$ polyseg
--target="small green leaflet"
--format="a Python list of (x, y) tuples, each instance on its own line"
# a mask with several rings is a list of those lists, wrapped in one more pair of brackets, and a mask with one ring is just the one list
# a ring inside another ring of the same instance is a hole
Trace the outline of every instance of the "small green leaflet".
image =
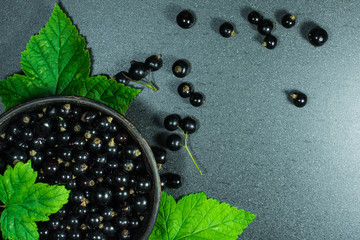
[(214, 199), (208, 199), (205, 193), (193, 193), (183, 197), (176, 203), (175, 199), (165, 192), (162, 192), (159, 213), (153, 230), (149, 240), (178, 240), (182, 239), (205, 240), (212, 240), (216, 239), (227, 240), (236, 240), (243, 231), (254, 219), (257, 216), (240, 208), (233, 207), (226, 203), (221, 203)]
[[(84, 37), (80, 36), (76, 28), (70, 20), (56, 3), (50, 18), (45, 27), (40, 30), (39, 34), (32, 36), (25, 50), (21, 55), (21, 63), (22, 69), (25, 75), (16, 74), (5, 79), (0, 82), (0, 94), (3, 103), (8, 109), (28, 100), (39, 97), (43, 97), (51, 95), (74, 95), (91, 98), (104, 103), (124, 114), (128, 108), (128, 106), (140, 91), (116, 82), (107, 80), (105, 83), (98, 82), (105, 77), (89, 77), (90, 71), (90, 59), (88, 50), (85, 50), (86, 43)], [(85, 86), (91, 85), (91, 93)]]
[(43, 183), (35, 183), (37, 176), (37, 172), (34, 171), (31, 166), (31, 160), (26, 163), (18, 162), (14, 168), (10, 167), (7, 168), (3, 176), (0, 175), (0, 200), (5, 204), (1, 207), (5, 208), (1, 214), (1, 230), (4, 239), (23, 239), (32, 240), (39, 239), (39, 235), (35, 221), (49, 221), (49, 215), (55, 213), (61, 209), (63, 205), (67, 203), (70, 191), (66, 190), (64, 186), (53, 185), (53, 186)]

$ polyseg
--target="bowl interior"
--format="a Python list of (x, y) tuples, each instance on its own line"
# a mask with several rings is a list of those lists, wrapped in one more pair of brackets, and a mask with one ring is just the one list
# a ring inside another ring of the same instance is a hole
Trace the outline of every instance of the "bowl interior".
[(51, 104), (64, 104), (68, 103), (74, 106), (84, 107), (96, 110), (110, 116), (122, 127), (126, 130), (136, 143), (140, 146), (146, 169), (152, 180), (152, 189), (150, 193), (149, 208), (144, 216), (143, 225), (144, 227), (137, 231), (133, 239), (138, 239), (143, 240), (148, 239), (155, 223), (159, 207), (160, 199), (160, 181), (155, 160), (151, 150), (148, 144), (131, 122), (130, 122), (123, 116), (119, 113), (103, 104), (93, 100), (81, 97), (71, 96), (58, 96), (49, 97), (36, 99), (19, 105), (2, 114), (0, 117), (0, 133), (4, 132), (7, 126), (12, 120), (16, 116), (21, 113), (43, 108)]

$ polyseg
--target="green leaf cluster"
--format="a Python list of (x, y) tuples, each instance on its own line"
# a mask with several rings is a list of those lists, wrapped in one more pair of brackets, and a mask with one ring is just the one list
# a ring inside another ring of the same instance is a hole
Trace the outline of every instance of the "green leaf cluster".
[(1, 225), (2, 237), (5, 239), (21, 239), (32, 240), (39, 239), (39, 235), (37, 228), (36, 221), (49, 221), (49, 215), (55, 213), (61, 209), (63, 205), (67, 203), (70, 191), (66, 190), (64, 186), (53, 185), (53, 186), (43, 183), (35, 183), (37, 176), (37, 172), (34, 171), (31, 166), (31, 160), (26, 163), (20, 162), (16, 164), (14, 168), (8, 167), (3, 176), (0, 175), (0, 200), (5, 205), (1, 205), (4, 209), (1, 214)]
[(110, 79), (105, 76), (89, 77), (90, 73), (90, 59), (88, 50), (85, 50), (86, 43), (84, 38), (80, 36), (76, 28), (70, 20), (56, 3), (50, 18), (45, 27), (40, 30), (39, 34), (32, 36), (25, 50), (21, 55), (21, 62), (22, 70), (26, 75), (16, 74), (5, 79), (0, 82), (0, 95), (3, 103), (8, 109), (21, 103), (34, 98), (52, 95), (73, 95), (91, 98), (99, 101), (107, 105), (124, 114), (140, 90), (129, 87)]
[(178, 240), (182, 239), (205, 240), (212, 240), (216, 239), (227, 240), (236, 240), (243, 231), (254, 219), (257, 216), (240, 208), (233, 207), (226, 203), (221, 203), (214, 199), (208, 199), (204, 192), (193, 194), (182, 197), (177, 203), (173, 197), (162, 191), (159, 213), (153, 230), (149, 240)]

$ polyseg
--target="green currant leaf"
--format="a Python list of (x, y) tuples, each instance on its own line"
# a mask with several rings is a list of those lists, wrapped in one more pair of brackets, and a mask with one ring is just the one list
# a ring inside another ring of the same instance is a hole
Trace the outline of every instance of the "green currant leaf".
[(16, 215), (12, 214), (8, 214), (8, 210), (6, 209), (2, 212), (1, 219), (1, 229), (3, 236), (4, 239), (14, 239), (12, 240), (18, 239), (35, 240), (39, 239), (39, 234), (37, 230), (37, 226), (35, 222), (33, 221), (26, 220), (15, 218)]
[(47, 87), (52, 95), (57, 94), (61, 94), (67, 89), (72, 87), (72, 80), (87, 79), (90, 73), (90, 61), (89, 52), (84, 49), (86, 43), (84, 38), (78, 34), (77, 30), (70, 20), (56, 3), (50, 18), (45, 27), (41, 29), (38, 35), (32, 36), (25, 51), (21, 55), (21, 61), (22, 69), (27, 76), (32, 80), (41, 81), (43, 86)]
[(49, 221), (49, 215), (55, 213), (61, 209), (63, 205), (67, 203), (70, 191), (66, 190), (64, 186), (52, 185), (53, 186), (43, 183), (35, 183), (37, 174), (31, 167), (31, 160), (26, 163), (20, 162), (16, 164), (14, 168), (10, 167), (7, 168), (3, 176), (0, 176), (0, 200), (5, 204), (1, 207), (5, 208), (1, 216), (1, 230), (4, 238), (15, 239), (38, 239), (37, 227), (35, 221)]
[(202, 192), (185, 196), (179, 200), (175, 207), (175, 201), (171, 196), (162, 191), (161, 198), (160, 208), (155, 226), (149, 239), (152, 240), (158, 239), (167, 240), (194, 239), (209, 240), (217, 239), (228, 240), (236, 240), (243, 231), (253, 220), (256, 216), (253, 214), (237, 208), (233, 207), (226, 203), (221, 203), (214, 199), (208, 199), (206, 195)]
[(89, 98), (103, 103), (123, 114), (127, 111), (128, 107), (140, 91), (140, 89), (135, 89), (116, 82), (116, 80), (110, 79), (105, 76), (98, 75), (100, 76), (94, 76), (89, 78), (85, 81), (77, 81), (72, 89), (68, 89), (63, 93), (67, 94), (81, 96)]
[(30, 80), (29, 78), (23, 75), (16, 74), (1, 81), (0, 82), (0, 95), (2, 98), (2, 102), (8, 109), (21, 103), (33, 98), (50, 95), (49, 89), (42, 84), (42, 82), (37, 79)]

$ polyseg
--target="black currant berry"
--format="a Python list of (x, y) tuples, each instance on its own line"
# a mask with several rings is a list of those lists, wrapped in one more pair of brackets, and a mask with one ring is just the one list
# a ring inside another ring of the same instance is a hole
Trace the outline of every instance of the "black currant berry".
[(145, 212), (148, 208), (149, 206), (149, 202), (147, 197), (143, 195), (141, 195), (134, 198), (134, 210), (140, 213), (141, 213)]
[(126, 229), (128, 227), (130, 223), (128, 217), (124, 216), (119, 216), (118, 218), (117, 216), (115, 223), (116, 221), (116, 226), (120, 229)]
[(44, 137), (50, 134), (52, 130), (52, 123), (50, 119), (46, 118), (42, 118), (40, 121), (36, 122), (35, 126), (35, 130), (39, 137)]
[(165, 189), (166, 187), (167, 179), (166, 178), (166, 174), (162, 174), (161, 176), (160, 174), (160, 184), (162, 189)]
[(120, 71), (122, 72), (117, 73), (114, 77), (117, 82), (120, 83), (125, 84), (123, 85), (128, 85), (130, 81), (129, 76), (128, 78), (128, 73), (124, 71)]
[(93, 158), (93, 162), (96, 166), (100, 167), (104, 166), (107, 162), (107, 156), (105, 154), (101, 153), (96, 153), (96, 154)]
[(132, 63), (131, 61), (131, 65), (128, 71), (128, 74), (131, 79), (136, 80), (140, 80), (145, 77), (147, 76), (147, 70), (145, 64), (141, 62), (137, 62), (133, 61)]
[(130, 196), (130, 194), (129, 189), (125, 188), (120, 188), (114, 192), (114, 196), (116, 200), (121, 201), (126, 201)]
[(290, 28), (294, 26), (296, 22), (295, 20), (295, 16), (291, 14), (287, 14), (283, 16), (282, 21), (281, 21), (283, 26), (286, 28)]
[(179, 85), (177, 90), (180, 96), (184, 98), (190, 97), (193, 92), (194, 92), (194, 88), (192, 84), (188, 82), (184, 82)]
[(110, 189), (104, 185), (97, 185), (92, 193), (92, 198), (95, 204), (102, 206), (106, 206), (107, 204), (111, 202), (113, 195), (111, 189)]
[(54, 232), (53, 233), (51, 239), (56, 240), (65, 240), (67, 239), (67, 235), (65, 231), (66, 230), (58, 230)]
[(66, 118), (70, 116), (72, 112), (71, 105), (67, 103), (68, 104), (61, 105), (58, 112), (58, 116), (63, 117), (61, 118)]
[(83, 176), (85, 175), (88, 168), (88, 166), (84, 163), (75, 163), (71, 165), (72, 172), (74, 176)]
[(101, 213), (102, 213), (103, 220), (106, 221), (111, 221), (116, 215), (116, 213), (112, 207), (104, 207), (106, 208), (102, 209)]
[(191, 105), (194, 105), (192, 106), (198, 107), (202, 105), (206, 102), (205, 97), (202, 93), (198, 92), (194, 92), (190, 97), (190, 101)]
[(40, 226), (39, 226), (38, 230), (40, 239), (48, 239), (48, 238), (50, 234), (50, 230), (46, 225), (42, 225)]
[(267, 35), (270, 34), (273, 29), (274, 25), (274, 24), (271, 20), (267, 19), (264, 19), (260, 21), (258, 25), (258, 32), (263, 35)]
[(105, 146), (105, 151), (108, 155), (109, 156), (113, 156), (117, 155), (118, 151), (118, 149), (117, 145), (114, 140), (114, 138), (111, 138), (106, 147)]
[(102, 221), (102, 216), (101, 218), (100, 214), (96, 213), (90, 213), (86, 218), (85, 220), (86, 224), (89, 229), (97, 229), (101, 223)]
[(82, 219), (88, 215), (89, 211), (88, 207), (86, 206), (80, 206), (82, 205), (75, 207), (74, 212), (73, 210), (73, 214), (79, 218), (80, 219)]
[(80, 240), (84, 239), (83, 235), (81, 231), (81, 230), (76, 229), (72, 229), (68, 231), (67, 234), (68, 240)]
[(277, 38), (274, 36), (270, 34), (265, 37), (263, 42), (262, 45), (263, 46), (269, 49), (274, 49), (276, 47), (277, 43)]
[(163, 65), (162, 56), (163, 55), (159, 54), (157, 55), (153, 55), (149, 57), (145, 60), (145, 65), (146, 69), (147, 69), (153, 72), (159, 70), (162, 66)]
[(134, 160), (138, 158), (141, 154), (141, 152), (138, 146), (134, 145), (129, 145), (125, 147), (123, 152), (124, 154), (125, 159), (128, 160)]
[(75, 162), (80, 163), (87, 163), (90, 157), (90, 155), (88, 151), (84, 150), (79, 150), (75, 151), (73, 155), (73, 160), (74, 158)]
[(137, 193), (144, 194), (150, 192), (151, 188), (152, 188), (151, 179), (147, 177), (139, 177), (137, 181), (136, 189)]
[(97, 152), (101, 150), (102, 146), (102, 140), (100, 138), (96, 137), (94, 138), (89, 140), (88, 143), (88, 147), (89, 151), (93, 152)]
[(188, 29), (192, 27), (193, 26), (195, 22), (195, 18), (194, 16), (191, 12), (187, 10), (183, 10), (178, 14), (176, 19), (177, 23), (180, 27), (184, 29)]
[(43, 148), (45, 145), (46, 140), (44, 138), (38, 137), (37, 138), (33, 138), (30, 142), (31, 147), (36, 150)]
[(297, 107), (304, 107), (306, 105), (307, 101), (307, 96), (303, 93), (299, 92), (295, 92), (295, 91), (291, 93), (290, 96), (292, 100), (294, 105)]
[(126, 130), (120, 129), (117, 134), (115, 138), (116, 143), (124, 145), (125, 144), (126, 144), (129, 138), (129, 134), (125, 131)]
[(104, 240), (108, 239), (106, 237), (102, 232), (103, 231), (97, 230), (93, 231), (95, 232), (90, 232), (87, 238), (89, 240)]
[(180, 125), (181, 117), (177, 114), (171, 114), (166, 117), (165, 117), (164, 121), (164, 125), (165, 129), (170, 130), (168, 131), (173, 131), (177, 129), (178, 129), (179, 125)]
[(180, 121), (180, 126), (183, 131), (188, 134), (190, 134), (194, 133), (197, 129), (197, 124), (196, 120), (192, 117), (191, 118), (190, 116), (185, 118)]
[(234, 31), (234, 27), (231, 23), (227, 22), (225, 22), (221, 24), (219, 28), (219, 32), (222, 37), (227, 38), (236, 36), (236, 32)]
[(68, 162), (72, 160), (72, 148), (68, 147), (62, 147), (58, 148), (58, 158), (59, 158), (63, 161), (64, 161)]
[(190, 65), (188, 61), (183, 59), (181, 59), (176, 61), (175, 61), (173, 65), (172, 66), (172, 71), (175, 76), (179, 78), (182, 78), (186, 76), (190, 73)]
[(33, 118), (30, 114), (26, 113), (22, 113), (19, 118), (19, 123), (20, 125), (25, 127), (30, 125), (31, 123), (32, 125)]
[(48, 118), (53, 119), (57, 118), (58, 116), (58, 111), (56, 107), (52, 106), (47, 106), (49, 107), (46, 107), (45, 113)]
[(34, 136), (33, 131), (29, 128), (26, 128), (22, 129), (21, 135), (20, 133), (22, 139), (26, 141), (28, 141), (32, 140)]
[(29, 150), (29, 155), (32, 163), (35, 168), (37, 168), (41, 166), (44, 160), (44, 156), (43, 153), (35, 151), (36, 150), (31, 150), (30, 152)]
[(166, 140), (166, 144), (167, 148), (171, 150), (172, 151), (176, 151), (180, 149), (181, 147), (182, 141), (182, 137), (180, 135), (176, 134), (172, 134), (168, 136)]
[(166, 173), (162, 175), (166, 180), (166, 187), (173, 189), (177, 189), (181, 187), (182, 184), (181, 177), (179, 174), (173, 173)]
[(116, 237), (117, 235), (117, 239), (122, 240), (129, 240), (133, 237), (132, 236), (129, 230), (127, 229), (125, 229), (121, 231), (118, 231)]
[(109, 116), (104, 116), (100, 118), (97, 123), (97, 127), (100, 132), (104, 132), (108, 131), (111, 124), (113, 120), (113, 118)]
[(134, 216), (130, 218), (129, 227), (132, 229), (136, 229), (140, 227), (140, 219), (137, 217)]
[(328, 40), (328, 35), (326, 31), (322, 28), (318, 27), (314, 27), (309, 33), (308, 36), (310, 43), (316, 47), (321, 46)]
[(72, 179), (72, 173), (70, 169), (64, 168), (62, 169), (60, 169), (57, 174), (58, 174), (58, 177), (60, 181), (64, 184), (65, 184), (69, 183)]
[(58, 134), (57, 143), (59, 145), (68, 145), (71, 139), (71, 133), (67, 131), (62, 131)]
[(81, 117), (81, 121), (88, 123), (92, 123), (98, 116), (99, 115), (98, 112), (94, 111), (90, 111), (92, 110), (88, 111), (87, 111), (83, 113)]
[(88, 189), (93, 187), (94, 185), (95, 187), (96, 182), (91, 178), (93, 177), (85, 176), (79, 179), (77, 179), (77, 183), (79, 187), (84, 190), (84, 189)]
[(163, 148), (154, 146), (154, 147), (151, 148), (151, 149), (153, 153), (157, 164), (165, 164), (166, 162), (166, 157), (167, 153), (165, 149)]
[(251, 11), (253, 12), (250, 12), (248, 16), (248, 20), (251, 24), (255, 24), (255, 25), (259, 24), (259, 23), (263, 18), (263, 17), (260, 13), (256, 11)]
[(116, 232), (116, 228), (115, 227), (112, 223), (109, 222), (105, 222), (102, 227), (102, 231), (107, 237), (111, 237), (115, 236)]
[(53, 159), (48, 159), (50, 160), (47, 160), (43, 162), (43, 166), (42, 168), (44, 172), (47, 176), (51, 176), (55, 175), (55, 174), (59, 168), (59, 164), (58, 164), (57, 160)]
[(133, 172), (135, 170), (135, 166), (133, 160), (126, 160), (126, 161), (121, 164), (123, 165), (121, 165), (123, 170), (127, 172)]
[(129, 174), (127, 172), (121, 171), (115, 171), (113, 174), (113, 184), (117, 187), (124, 187), (128, 186), (129, 180)]

